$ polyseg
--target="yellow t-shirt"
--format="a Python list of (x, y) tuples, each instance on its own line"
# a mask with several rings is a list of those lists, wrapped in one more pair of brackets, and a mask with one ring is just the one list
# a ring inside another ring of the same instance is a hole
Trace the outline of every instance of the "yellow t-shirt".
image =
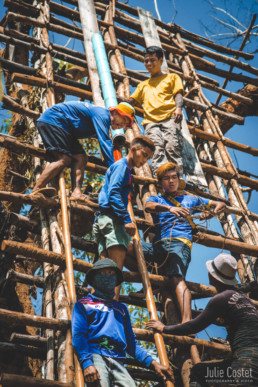
[(138, 84), (137, 88), (131, 96), (135, 100), (143, 107), (144, 113), (144, 119), (142, 123), (144, 126), (148, 123), (158, 122), (163, 121), (169, 118), (174, 112), (176, 108), (174, 97), (180, 90), (183, 94), (183, 86), (181, 78), (177, 74), (171, 73), (168, 74), (164, 74), (157, 77), (150, 78)]

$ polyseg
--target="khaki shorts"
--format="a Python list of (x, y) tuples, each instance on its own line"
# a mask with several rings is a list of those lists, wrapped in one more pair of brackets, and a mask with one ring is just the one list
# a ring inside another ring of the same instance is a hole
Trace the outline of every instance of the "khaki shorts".
[(93, 226), (93, 235), (96, 242), (98, 246), (98, 251), (100, 255), (104, 249), (105, 250), (112, 246), (119, 245), (123, 245), (126, 250), (132, 238), (126, 233), (124, 225), (120, 222), (113, 218), (108, 215), (100, 215), (96, 221)]

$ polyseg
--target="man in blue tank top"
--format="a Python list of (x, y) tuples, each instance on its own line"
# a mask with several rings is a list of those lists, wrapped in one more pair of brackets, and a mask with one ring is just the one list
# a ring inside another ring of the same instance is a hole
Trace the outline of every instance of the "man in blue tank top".
[(109, 130), (111, 125), (114, 130), (124, 127), (131, 127), (133, 122), (134, 110), (129, 104), (122, 102), (114, 108), (107, 109), (83, 102), (73, 101), (54, 105), (45, 111), (40, 117), (37, 122), (37, 128), (40, 134), (48, 155), (50, 163), (45, 169), (37, 181), (32, 191), (33, 194), (45, 187), (49, 181), (59, 174), (65, 167), (71, 167), (72, 194), (70, 198), (77, 199), (83, 199), (81, 188), (84, 176), (84, 172), (87, 161), (87, 156), (83, 148), (78, 139), (92, 138), (96, 133), (105, 162), (108, 167), (114, 163), (112, 139), (109, 136)]

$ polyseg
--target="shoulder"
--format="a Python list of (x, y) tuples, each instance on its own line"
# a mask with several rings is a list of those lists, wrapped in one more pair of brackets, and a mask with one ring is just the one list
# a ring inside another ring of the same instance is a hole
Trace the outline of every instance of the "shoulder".
[(216, 295), (210, 300), (209, 304), (213, 306), (213, 307), (217, 305), (218, 306), (222, 305), (223, 304), (229, 300), (234, 293), (238, 293), (236, 291), (232, 290), (226, 290), (222, 292), (221, 292)]
[(113, 300), (112, 304), (112, 308), (122, 314), (124, 318), (127, 315), (129, 315), (129, 313), (128, 309), (126, 305), (118, 301), (114, 300)]

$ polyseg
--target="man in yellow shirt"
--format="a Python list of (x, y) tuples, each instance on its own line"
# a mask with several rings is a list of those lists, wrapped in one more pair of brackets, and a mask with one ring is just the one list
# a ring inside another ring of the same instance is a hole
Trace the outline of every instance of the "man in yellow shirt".
[(163, 50), (155, 45), (147, 48), (145, 52), (144, 63), (146, 68), (150, 74), (150, 78), (148, 80), (141, 82), (131, 96), (130, 101), (131, 104), (136, 104), (142, 107), (144, 111), (144, 119), (142, 123), (145, 129), (145, 135), (153, 141), (155, 145), (155, 150), (151, 164), (153, 175), (156, 176), (156, 171), (158, 167), (167, 162), (173, 162), (179, 166), (180, 173), (181, 177), (183, 173), (183, 161), (181, 156), (183, 148), (183, 139), (181, 131), (182, 112), (183, 102), (183, 86), (181, 78), (176, 74), (173, 73), (163, 74), (161, 68), (163, 60)]

